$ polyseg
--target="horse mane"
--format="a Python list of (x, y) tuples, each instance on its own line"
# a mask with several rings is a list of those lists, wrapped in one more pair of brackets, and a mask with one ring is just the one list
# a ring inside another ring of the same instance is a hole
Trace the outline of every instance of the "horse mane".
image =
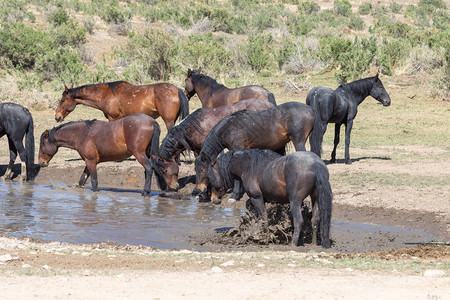
[(171, 128), (161, 143), (159, 155), (167, 161), (175, 155), (174, 150), (177, 144), (180, 143), (185, 147), (185, 150), (190, 151), (191, 149), (189, 142), (190, 142), (191, 136), (190, 129), (194, 128), (194, 129), (203, 134), (205, 134), (200, 125), (203, 115), (201, 109), (198, 109), (191, 114), (186, 117), (183, 121), (176, 125)]
[(204, 156), (200, 156), (205, 158), (205, 163), (210, 164), (219, 154), (219, 153), (223, 151), (225, 147), (223, 145), (215, 129), (217, 127), (214, 127), (209, 133), (205, 139), (204, 143), (203, 143), (201, 152), (205, 155)]
[(114, 89), (119, 85), (123, 83), (128, 83), (125, 81), (116, 81), (114, 82), (100, 83), (84, 85), (82, 86), (71, 88), (70, 87), (69, 91), (72, 97), (76, 97), (82, 89), (94, 87), (104, 85), (108, 85), (114, 95)]
[(257, 166), (261, 164), (266, 164), (271, 161), (281, 157), (283, 156), (271, 150), (263, 149), (248, 149), (250, 150), (246, 150), (246, 154), (249, 156), (250, 160), (250, 170), (254, 173)]
[(353, 94), (362, 95), (367, 95), (370, 91), (374, 83), (375, 75), (374, 77), (370, 77), (362, 79), (357, 80), (346, 84), (342, 84), (336, 89), (340, 89)]
[(206, 75), (202, 74), (198, 72), (192, 72), (191, 78), (194, 85), (199, 84), (202, 88), (210, 87), (211, 91), (213, 91), (223, 87), (223, 85), (219, 83), (214, 79)]
[[(48, 135), (49, 142), (54, 143), (56, 142), (55, 135), (55, 133), (59, 131), (60, 129), (73, 125), (84, 123), (88, 129), (93, 126), (93, 124), (98, 120), (94, 119), (92, 120), (77, 121), (73, 121), (66, 123), (62, 124), (49, 130), (48, 129), (49, 137)], [(41, 144), (43, 141), (44, 135), (42, 133), (41, 138)]]
[(226, 190), (232, 187), (233, 187), (234, 181), (234, 180), (230, 172), (230, 170), (229, 166), (233, 151), (228, 151), (228, 152), (221, 154), (217, 161), (216, 160), (217, 171), (223, 183)]

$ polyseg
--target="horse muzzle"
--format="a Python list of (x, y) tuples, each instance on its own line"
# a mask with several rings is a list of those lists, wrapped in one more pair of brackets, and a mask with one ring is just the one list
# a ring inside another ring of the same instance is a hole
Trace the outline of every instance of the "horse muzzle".
[(41, 160), (39, 164), (41, 167), (47, 167), (49, 164), (50, 163), (43, 160)]
[(65, 118), (61, 115), (55, 115), (55, 119), (57, 123), (58, 121), (58, 123), (63, 121), (64, 119)]

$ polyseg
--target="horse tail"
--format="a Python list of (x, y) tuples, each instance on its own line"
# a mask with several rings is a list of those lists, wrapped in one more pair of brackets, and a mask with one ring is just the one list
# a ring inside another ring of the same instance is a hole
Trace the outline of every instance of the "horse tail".
[(147, 156), (152, 160), (154, 159), (152, 158), (158, 156), (159, 152), (159, 145), (160, 135), (161, 131), (159, 125), (155, 120), (153, 123), (153, 135), (152, 139), (150, 143), (147, 147)]
[(187, 98), (183, 91), (180, 89), (178, 89), (178, 95), (180, 103), (180, 108), (178, 116), (180, 120), (181, 120), (188, 116), (189, 114), (189, 103)]
[(29, 114), (30, 118), (30, 119), (26, 133), (25, 143), (26, 159), (27, 180), (31, 180), (33, 178), (34, 174), (34, 159), (35, 153), (34, 132), (34, 123), (31, 114)]
[(308, 95), (306, 99), (306, 104), (308, 104), (312, 108), (315, 117), (314, 122), (313, 128), (310, 134), (309, 139), (310, 147), (311, 151), (320, 157), (321, 157), (322, 139), (323, 139), (322, 130), (321, 118), (320, 117), (319, 109), (318, 104), (319, 106), (319, 101), (312, 95), (311, 91)]
[(268, 94), (268, 102), (272, 103), (274, 106), (277, 106), (277, 104), (275, 100), (274, 94), (270, 92)]
[(314, 164), (316, 180), (316, 186), (318, 197), (317, 202), (318, 200), (319, 209), (320, 223), (321, 241), (322, 247), (327, 248), (331, 247), (330, 230), (331, 223), (332, 203), (332, 193), (331, 186), (329, 180), (329, 175), (328, 170), (325, 164), (321, 160), (317, 160)]

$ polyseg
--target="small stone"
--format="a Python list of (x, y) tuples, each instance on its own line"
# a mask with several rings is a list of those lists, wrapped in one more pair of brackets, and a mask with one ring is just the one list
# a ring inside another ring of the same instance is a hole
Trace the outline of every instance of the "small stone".
[(84, 252), (80, 255), (85, 256), (90, 256), (91, 254), (87, 252)]
[(46, 270), (50, 270), (51, 268), (51, 267), (47, 265), (43, 265), (42, 268)]
[(31, 268), (32, 267), (28, 264), (24, 264), (23, 263), (22, 268), (27, 269), (27, 268)]
[(288, 267), (296, 267), (296, 265), (294, 264), (287, 264)]
[(209, 273), (221, 273), (224, 271), (220, 268), (221, 267), (215, 266), (213, 267), (212, 267)]
[(351, 268), (345, 268), (346, 271), (353, 272), (353, 269)]
[(260, 263), (256, 266), (260, 268), (261, 268), (265, 266), (265, 264), (261, 263)]
[(235, 264), (234, 260), (230, 260), (230, 261), (225, 262), (220, 265), (221, 266), (233, 266)]
[(13, 260), (13, 257), (9, 254), (4, 254), (6, 255), (1, 255), (0, 258), (0, 262), (7, 262)]

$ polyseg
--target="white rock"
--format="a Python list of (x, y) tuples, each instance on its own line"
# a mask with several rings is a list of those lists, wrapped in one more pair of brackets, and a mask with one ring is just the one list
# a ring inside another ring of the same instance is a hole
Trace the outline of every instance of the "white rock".
[(230, 261), (225, 262), (220, 265), (221, 266), (233, 266), (235, 264), (234, 260), (230, 260)]
[(424, 276), (427, 277), (438, 277), (445, 276), (446, 272), (443, 270), (433, 270), (429, 269), (431, 270), (427, 270), (424, 272)]
[(13, 257), (9, 254), (4, 254), (6, 255), (1, 255), (0, 258), (0, 262), (5, 262), (13, 260)]
[(261, 263), (260, 263), (256, 266), (260, 268), (261, 268), (265, 266), (265, 264)]
[(215, 266), (213, 267), (212, 267), (209, 273), (221, 273), (224, 271), (220, 268), (221, 267)]
[(43, 265), (42, 268), (46, 270), (52, 269), (51, 268), (51, 267), (47, 265)]
[(32, 267), (28, 264), (24, 264), (23, 263), (22, 268), (27, 269), (25, 268), (30, 268)]
[(294, 264), (287, 264), (288, 267), (296, 267), (296, 265)]
[(351, 268), (345, 268), (346, 271), (353, 272), (353, 269)]

